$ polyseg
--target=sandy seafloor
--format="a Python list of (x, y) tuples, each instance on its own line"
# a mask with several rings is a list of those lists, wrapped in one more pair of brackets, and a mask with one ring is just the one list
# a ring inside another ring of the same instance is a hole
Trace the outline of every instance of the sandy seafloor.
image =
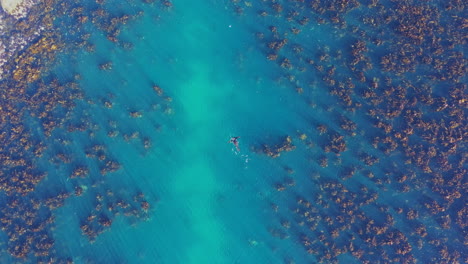
[[(287, 113), (273, 108), (283, 100), (287, 100), (287, 94), (268, 80), (268, 76), (273, 68), (261, 64), (261, 54), (256, 50), (249, 31), (232, 17), (221, 3), (183, 3), (168, 14), (153, 12), (122, 35), (135, 44), (135, 51), (126, 52), (113, 48), (110, 54), (102, 47), (102, 56), (111, 57), (116, 67), (108, 81), (96, 83), (92, 72), (86, 72), (87, 65), (99, 63), (96, 55), (86, 57), (80, 65), (82, 73), (89, 74), (89, 85), (97, 96), (105, 96), (106, 92), (112, 92), (120, 100), (117, 104), (144, 109), (146, 94), (154, 92), (147, 89), (150, 81), (155, 81), (174, 101), (174, 113), (169, 120), (153, 120), (162, 126), (162, 133), (155, 135), (154, 148), (146, 158), (126, 144), (116, 145), (114, 155), (124, 162), (124, 179), (116, 175), (116, 182), (123, 180), (160, 199), (150, 222), (140, 223), (135, 227), (128, 227), (124, 220), (117, 224), (93, 245), (81, 248), (77, 241), (86, 239), (77, 231), (75, 240), (70, 239), (69, 234), (59, 226), (56, 234), (65, 241), (64, 250), (74, 255), (91, 255), (97, 264), (114, 262), (133, 263), (260, 263), (275, 262), (282, 258), (282, 251), (295, 246), (283, 247), (280, 252), (274, 253), (271, 248), (279, 246), (269, 241), (270, 237), (265, 227), (269, 226), (270, 209), (268, 196), (273, 195), (271, 185), (277, 169), (267, 158), (250, 154), (249, 145), (264, 136), (279, 133), (290, 121)], [(227, 140), (234, 135), (241, 136), (241, 153), (237, 154)], [(68, 223), (69, 214), (76, 209), (71, 205), (63, 210), (63, 224)], [(142, 119), (141, 130), (146, 134), (156, 133)], [(251, 241), (257, 241), (258, 245), (252, 246)], [(272, 89), (278, 94), (272, 95)], [(258, 78), (267, 79), (259, 82)]]
[[(57, 256), (72, 257), (74, 263), (179, 263), (190, 264), (219, 263), (286, 263), (290, 259), (298, 263), (317, 263), (317, 258), (305, 251), (298, 236), (301, 231), (292, 213), (298, 196), (313, 197), (320, 189), (311, 179), (312, 175), (320, 174), (337, 181), (341, 165), (322, 168), (316, 163), (322, 154), (316, 124), (323, 123), (338, 130), (336, 116), (342, 109), (319, 82), (299, 95), (289, 86), (277, 81), (283, 73), (280, 67), (266, 60), (264, 51), (253, 34), (269, 22), (258, 16), (235, 16), (227, 0), (208, 1), (174, 1), (170, 11), (162, 12), (155, 8), (147, 8), (143, 17), (126, 25), (119, 38), (134, 44), (134, 49), (126, 50), (112, 44), (98, 31), (90, 37), (97, 50), (93, 53), (81, 52), (72, 56), (60, 54), (56, 65), (50, 70), (64, 80), (76, 72), (81, 74), (80, 83), (88, 99), (93, 100), (95, 104), (78, 103), (72, 115), (86, 115), (99, 126), (93, 139), (84, 134), (67, 135), (73, 142), (65, 148), (71, 154), (80, 152), (91, 143), (105, 144), (112, 156), (122, 164), (122, 169), (105, 176), (104, 187), (88, 187), (83, 196), (67, 198), (64, 206), (55, 210), (56, 223), (53, 232)], [(96, 188), (111, 188), (117, 193), (132, 193), (138, 190), (147, 195), (154, 206), (147, 221), (135, 221), (122, 216), (115, 217), (112, 226), (92, 243), (80, 232), (80, 222), (89, 213)], [(342, 166), (358, 163), (355, 153), (364, 150), (380, 158), (382, 162), (372, 167), (377, 175), (388, 164), (398, 165), (405, 163), (400, 152), (387, 157), (365, 140), (371, 128), (367, 116), (346, 113), (358, 126), (357, 137), (347, 137), (348, 150), (340, 156)], [(75, 183), (62, 175), (67, 173), (68, 167), (50, 165), (47, 154), (37, 164), (49, 173), (36, 192), (46, 195), (49, 190), (64, 189), (72, 192)], [(109, 120), (118, 120), (121, 131), (138, 131), (152, 140), (153, 147), (147, 153), (139, 140), (124, 141), (106, 137)], [(297, 148), (275, 159), (252, 152), (252, 147), (266, 143), (277, 144), (287, 135), (291, 135)], [(373, 189), (380, 194), (379, 203), (391, 206), (397, 201), (409, 207), (422, 205), (413, 204), (426, 189), (403, 194), (390, 190)], [(329, 27), (310, 25), (310, 32), (303, 34), (305, 44), (335, 46), (335, 40)], [(433, 238), (443, 234), (450, 239), (464, 240), (455, 233), (438, 228), (430, 217), (425, 216), (421, 221), (434, 228), (427, 231)], [(157, 83), (171, 99), (172, 114), (163, 114), (165, 105), (150, 87)], [(285, 192), (277, 192), (274, 185), (288, 177), (293, 178), (296, 184)], [(1, 263), (34, 263), (34, 257), (29, 260), (14, 260), (3, 250), (0, 259)], [(363, 175), (354, 180), (343, 183), (352, 190), (357, 182), (374, 186)], [(240, 136), (240, 154), (227, 142), (231, 136)], [(298, 131), (305, 133), (314, 145), (311, 149), (298, 139)], [(341, 254), (339, 263), (361, 263), (349, 254)], [(112, 71), (99, 71), (97, 65), (109, 61), (113, 62)], [(423, 261), (432, 253), (414, 249), (413, 254)], [(66, 132), (58, 130), (52, 137), (44, 140), (51, 145)], [(144, 114), (140, 119), (129, 119), (128, 111), (139, 110)], [(281, 239), (272, 235), (272, 229), (287, 233), (287, 238)], [(110, 109), (103, 108), (101, 102), (107, 98), (115, 105)], [(410, 230), (404, 222), (397, 220), (395, 226), (402, 230)], [(283, 229), (280, 223), (285, 220), (292, 222), (291, 229)], [(333, 154), (328, 154), (330, 164), (337, 160)], [(285, 168), (292, 168), (295, 172), (289, 176)], [(279, 207), (277, 214), (272, 209), (272, 203)], [(373, 215), (371, 207), (367, 213)]]

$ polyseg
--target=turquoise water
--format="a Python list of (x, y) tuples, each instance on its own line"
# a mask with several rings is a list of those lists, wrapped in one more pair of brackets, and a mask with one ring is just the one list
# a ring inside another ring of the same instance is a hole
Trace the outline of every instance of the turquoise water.
[[(75, 81), (83, 93), (69, 112), (63, 105), (51, 109), (52, 116), (66, 121), (46, 137), (38, 119), (25, 114), (25, 126), (35, 140), (43, 142), (47, 148), (42, 156), (33, 159), (34, 165), (48, 174), (24, 200), (25, 207), (30, 206), (29, 197), (43, 201), (39, 218), (56, 217), (41, 234), (51, 234), (54, 244), (49, 254), (59, 260), (71, 260), (76, 263), (413, 263), (413, 258), (422, 263), (443, 263), (439, 253), (446, 249), (454, 262), (467, 258), (461, 233), (464, 192), (463, 181), (451, 175), (463, 173), (465, 144), (456, 145), (461, 152), (451, 153), (450, 164), (459, 169), (447, 170), (438, 167), (437, 156), (428, 163), (436, 172), (424, 172), (416, 165), (417, 160), (405, 156), (404, 141), (391, 154), (384, 154), (390, 144), (383, 139), (405, 129), (405, 117), (385, 118), (371, 115), (372, 103), (361, 95), (371, 87), (372, 76), (378, 78), (380, 87), (373, 90), (384, 98), (400, 98), (385, 85), (386, 78), (393, 78), (394, 86), (403, 85), (408, 92), (403, 97), (409, 101), (416, 99), (418, 104), (403, 106), (404, 110), (423, 109), (425, 121), (441, 117), (452, 120), (456, 114), (436, 111), (409, 83), (424, 88), (422, 78), (432, 70), (420, 66), (415, 73), (396, 74), (381, 69), (380, 56), (392, 48), (393, 23), (376, 29), (360, 21), (365, 15), (372, 15), (370, 1), (342, 16), (349, 25), (341, 28), (331, 23), (318, 22), (318, 17), (329, 19), (335, 12), (320, 14), (307, 9), (301, 1), (243, 2), (223, 0), (204, 1), (174, 1), (171, 8), (163, 7), (164, 0), (149, 5), (143, 1), (104, 1), (103, 10), (114, 16), (141, 14), (120, 27), (117, 43), (110, 42), (98, 19), (107, 27), (112, 24), (105, 15), (97, 15), (75, 29), (71, 16), (58, 16), (55, 22), (67, 47), (42, 77), (46, 83), (55, 78), (60, 83)], [(360, 33), (369, 48), (369, 60), (375, 66), (364, 71), (368, 81), (358, 82), (359, 75), (348, 66), (352, 58), (350, 48)], [(13, 259), (6, 250), (17, 243), (2, 233), (1, 263), (35, 263), (49, 260), (29, 253), (25, 259)], [(335, 79), (350, 91), (353, 104), (346, 106), (326, 82), (326, 73), (336, 66)], [(276, 159), (259, 152), (266, 146), (280, 145), (290, 135), (293, 151), (283, 151)], [(269, 42), (283, 37), (290, 39), (276, 61), (267, 60)], [(346, 150), (337, 154), (326, 146), (336, 134), (346, 145)], [(61, 193), (68, 194), (62, 205), (50, 210), (47, 199)], [(462, 199), (449, 200), (437, 191), (438, 187), (461, 192)], [(432, 81), (435, 96), (455, 97), (439, 90), (454, 83)], [(419, 133), (410, 136), (410, 142), (425, 150), (430, 146)], [(80, 3), (89, 14), (100, 8), (93, 0)], [(427, 204), (434, 201), (447, 208), (434, 214)], [(79, 167), (88, 168), (88, 174), (83, 177), (69, 177)], [(381, 121), (393, 126), (391, 133), (386, 133), (376, 125)], [(357, 126), (351, 132), (342, 127), (343, 120), (349, 120)], [(386, 102), (374, 105), (377, 110), (399, 107)], [(232, 136), (239, 136), (239, 151), (228, 141)], [(273, 3), (283, 4), (283, 14), (274, 14)], [(464, 101), (450, 99), (450, 109), (462, 106)], [(281, 67), (281, 59), (290, 58), (293, 68)], [(90, 33), (84, 47), (78, 48), (83, 33)], [(115, 171), (102, 172), (110, 163), (120, 165)], [(6, 195), (2, 199), (2, 207), (10, 206), (12, 198)], [(298, 19), (310, 16), (310, 24), (299, 26)], [(383, 46), (374, 45), (376, 35), (386, 40)], [(439, 174), (446, 180), (440, 186), (433, 183)], [(434, 143), (439, 154), (449, 147)], [(375, 163), (366, 165), (365, 156), (377, 159)], [(301, 34), (292, 34), (291, 26), (301, 28)], [(85, 235), (85, 226), (99, 233)], [(110, 62), (111, 68), (103, 71), (99, 66)], [(447, 216), (452, 225), (448, 228), (442, 223)], [(400, 253), (408, 244), (412, 253)], [(148, 210), (141, 209), (146, 200), (150, 205)], [(382, 1), (386, 8), (393, 7), (393, 3)], [(107, 227), (100, 223), (106, 220), (113, 222)], [(276, 38), (269, 26), (277, 27)], [(462, 132), (466, 125), (462, 118), (460, 128)], [(319, 125), (326, 125), (326, 131), (320, 131)], [(417, 216), (411, 219), (412, 210), (417, 211)], [(464, 75), (459, 83), (467, 83)], [(37, 86), (30, 85), (33, 94)]]
[[(73, 256), (80, 256), (75, 260), (86, 262), (88, 257), (98, 263), (239, 263), (276, 262), (294, 249), (294, 243), (288, 243), (283, 249), (272, 251), (277, 245), (270, 240), (266, 227), (276, 221), (269, 221), (269, 197), (275, 195), (271, 190), (271, 181), (276, 178), (277, 168), (267, 159), (252, 153), (249, 146), (257, 139), (270, 135), (287, 132), (280, 128), (291, 122), (287, 116), (296, 109), (275, 109), (275, 105), (288, 98), (289, 94), (268, 80), (258, 80), (275, 69), (257, 61), (263, 56), (255, 47), (251, 32), (233, 17), (222, 2), (186, 3), (161, 14), (159, 10), (146, 12), (144, 17), (124, 30), (122, 38), (133, 42), (135, 49), (128, 51), (108, 46), (101, 36), (94, 36), (97, 53), (78, 58), (74, 66), (82, 76), (82, 84), (88, 97), (97, 102), (108, 93), (113, 93), (113, 108), (105, 113), (97, 112), (93, 118), (98, 124), (105, 124), (108, 119), (120, 120), (125, 109), (143, 109), (143, 118), (124, 124), (124, 129), (137, 130), (153, 139), (154, 148), (144, 155), (138, 149), (139, 142), (123, 143), (97, 136), (98, 140), (106, 143), (111, 152), (123, 165), (123, 171), (110, 176), (109, 185), (122, 187), (128, 185), (154, 197), (157, 203), (150, 219), (133, 227), (127, 226), (126, 220), (117, 218), (110, 231), (103, 233), (94, 244), (88, 245), (80, 232), (69, 233), (65, 230), (70, 223), (76, 222), (76, 209), (82, 202), (76, 199), (58, 211), (57, 228), (54, 233), (61, 251)], [(173, 114), (163, 114), (165, 105), (151, 113), (151, 104), (160, 103), (151, 87), (152, 82), (157, 83), (173, 100), (170, 104)], [(103, 74), (88, 66), (99, 64), (99, 58), (112, 59), (113, 71)], [(227, 141), (234, 135), (241, 135), (240, 154)], [(161, 125), (160, 132), (156, 132), (153, 123)]]

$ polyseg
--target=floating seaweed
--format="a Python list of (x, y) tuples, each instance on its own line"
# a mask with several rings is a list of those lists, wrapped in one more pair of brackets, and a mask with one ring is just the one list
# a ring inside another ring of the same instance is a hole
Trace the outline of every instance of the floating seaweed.
[[(0, 209), (1, 226), (8, 238), (7, 252), (19, 261), (28, 260), (39, 263), (72, 263), (71, 258), (56, 255), (55, 244), (52, 234), (55, 221), (53, 211), (63, 206), (68, 198), (92, 195), (88, 188), (92, 186), (98, 190), (102, 187), (96, 176), (117, 172), (121, 167), (120, 162), (113, 160), (104, 143), (97, 143), (85, 149), (83, 156), (70, 152), (69, 148), (74, 139), (73, 134), (86, 134), (93, 139), (101, 128), (93, 119), (89, 112), (84, 111), (79, 118), (75, 118), (78, 106), (86, 103), (90, 108), (95, 107), (93, 100), (87, 99), (84, 90), (80, 85), (81, 75), (66, 72), (62, 77), (54, 76), (51, 70), (55, 65), (57, 54), (64, 51), (74, 54), (80, 51), (94, 52), (97, 44), (91, 42), (91, 35), (87, 27), (91, 25), (101, 30), (109, 41), (126, 50), (132, 49), (133, 44), (119, 39), (122, 28), (126, 24), (141, 17), (143, 13), (137, 11), (127, 14), (114, 14), (104, 10), (105, 1), (97, 1), (88, 6), (76, 2), (39, 1), (29, 11), (28, 15), (17, 21), (10, 21), (16, 32), (7, 48), (0, 44), (0, 51), (9, 48), (7, 53), (0, 52), (0, 80), (2, 104), (0, 108), (0, 163), (3, 167), (0, 171), (0, 189), (5, 193), (6, 201)], [(135, 202), (131, 197), (120, 197), (122, 202), (127, 199), (128, 207), (122, 209), (106, 210), (119, 206), (109, 191), (106, 196), (99, 193), (96, 206), (80, 227), (90, 240), (95, 240), (102, 232), (111, 227), (115, 215), (119, 213), (143, 220), (147, 219), (153, 207), (142, 193)], [(63, 176), (72, 183), (72, 192), (64, 191), (64, 186), (60, 186), (58, 191), (49, 191), (47, 196), (41, 197), (37, 192), (41, 182), (52, 176), (37, 165), (39, 160), (45, 157), (56, 168), (67, 171)], [(103, 71), (110, 71), (113, 67), (113, 61), (107, 60), (96, 66)], [(103, 100), (101, 106), (106, 109), (113, 108), (112, 96)], [(110, 125), (114, 130), (108, 132), (109, 137), (115, 137), (119, 134), (117, 122)], [(38, 124), (40, 136), (27, 124), (31, 119)], [(129, 113), (132, 118), (143, 117), (140, 110)], [(166, 9), (171, 6), (171, 2), (165, 1), (157, 7)], [(83, 161), (85, 157), (96, 165), (97, 171)], [(144, 138), (144, 145), (148, 150), (151, 146), (150, 138)], [(1, 19), (11, 20), (15, 18), (4, 17), (2, 12)], [(108, 207), (103, 203), (109, 201)], [(36, 27), (29, 25), (41, 25)]]
[[(466, 113), (466, 57), (459, 49), (467, 43), (463, 38), (462, 6), (458, 0), (442, 4), (432, 1), (422, 3), (415, 1), (333, 1), (270, 1), (245, 7), (243, 15), (257, 14), (268, 17), (267, 23), (259, 22), (264, 31), (257, 29), (256, 40), (263, 49), (266, 60), (278, 65), (278, 69), (286, 75), (292, 90), (296, 90), (297, 83), (312, 83), (325, 88), (342, 112), (335, 123), (320, 124), (313, 128), (320, 136), (318, 144), (323, 148), (309, 148), (317, 163), (323, 170), (335, 175), (330, 183), (316, 171), (311, 178), (297, 173), (295, 178), (299, 185), (312, 181), (319, 186), (316, 199), (309, 193), (303, 192), (294, 213), (299, 218), (288, 226), (295, 231), (290, 233), (318, 263), (338, 263), (338, 255), (349, 254), (362, 263), (459, 263), (467, 260), (460, 251), (463, 247), (459, 231), (466, 227), (466, 206), (462, 201), (465, 195), (462, 175), (466, 175), (466, 147), (462, 142), (467, 132)], [(309, 30), (305, 25), (324, 28), (333, 46), (318, 45), (305, 36)], [(342, 156), (354, 155), (354, 164), (343, 165), (330, 162), (327, 151)], [(295, 196), (301, 188), (287, 187), (281, 181), (273, 187), (285, 193), (282, 197)], [(277, 159), (280, 153), (275, 151), (276, 147), (265, 146), (262, 152)], [(416, 197), (421, 203), (406, 204), (400, 197)], [(439, 227), (447, 231), (443, 238), (435, 238)], [(359, 193), (348, 190), (343, 181), (350, 186), (360, 186)], [(305, 62), (303, 71), (295, 71), (300, 62)], [(386, 169), (391, 160), (399, 164)], [(363, 146), (374, 146), (376, 152), (368, 148), (363, 151)], [(448, 241), (448, 236), (457, 238), (457, 242)], [(233, 1), (233, 8), (239, 8), (240, 3)], [(405, 225), (395, 226), (396, 221), (401, 221)], [(299, 98), (307, 93), (297, 92)], [(430, 224), (428, 218), (437, 220)], [(393, 200), (393, 193), (400, 193)], [(279, 236), (279, 232), (271, 232), (275, 236)], [(286, 27), (290, 34), (283, 33)], [(356, 21), (349, 17), (360, 17)]]

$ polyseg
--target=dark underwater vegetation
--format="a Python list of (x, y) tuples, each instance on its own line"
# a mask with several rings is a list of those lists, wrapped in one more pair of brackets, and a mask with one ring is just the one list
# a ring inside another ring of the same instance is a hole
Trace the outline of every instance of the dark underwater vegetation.
[(466, 2), (455, 0), (266, 0), (252, 1), (230, 0), (88, 0), (82, 1), (24, 0), (24, 13), (14, 15), (0, 9), (0, 263), (403, 263), (468, 263), (467, 156), (467, 94), (466, 55), (468, 22)]

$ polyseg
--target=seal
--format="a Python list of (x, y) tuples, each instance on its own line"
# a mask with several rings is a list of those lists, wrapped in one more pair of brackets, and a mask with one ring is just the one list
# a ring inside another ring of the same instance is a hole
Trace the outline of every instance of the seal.
[(241, 137), (238, 136), (236, 137), (231, 137), (228, 143), (232, 143), (236, 148), (236, 150), (239, 152), (240, 151), (238, 139)]

